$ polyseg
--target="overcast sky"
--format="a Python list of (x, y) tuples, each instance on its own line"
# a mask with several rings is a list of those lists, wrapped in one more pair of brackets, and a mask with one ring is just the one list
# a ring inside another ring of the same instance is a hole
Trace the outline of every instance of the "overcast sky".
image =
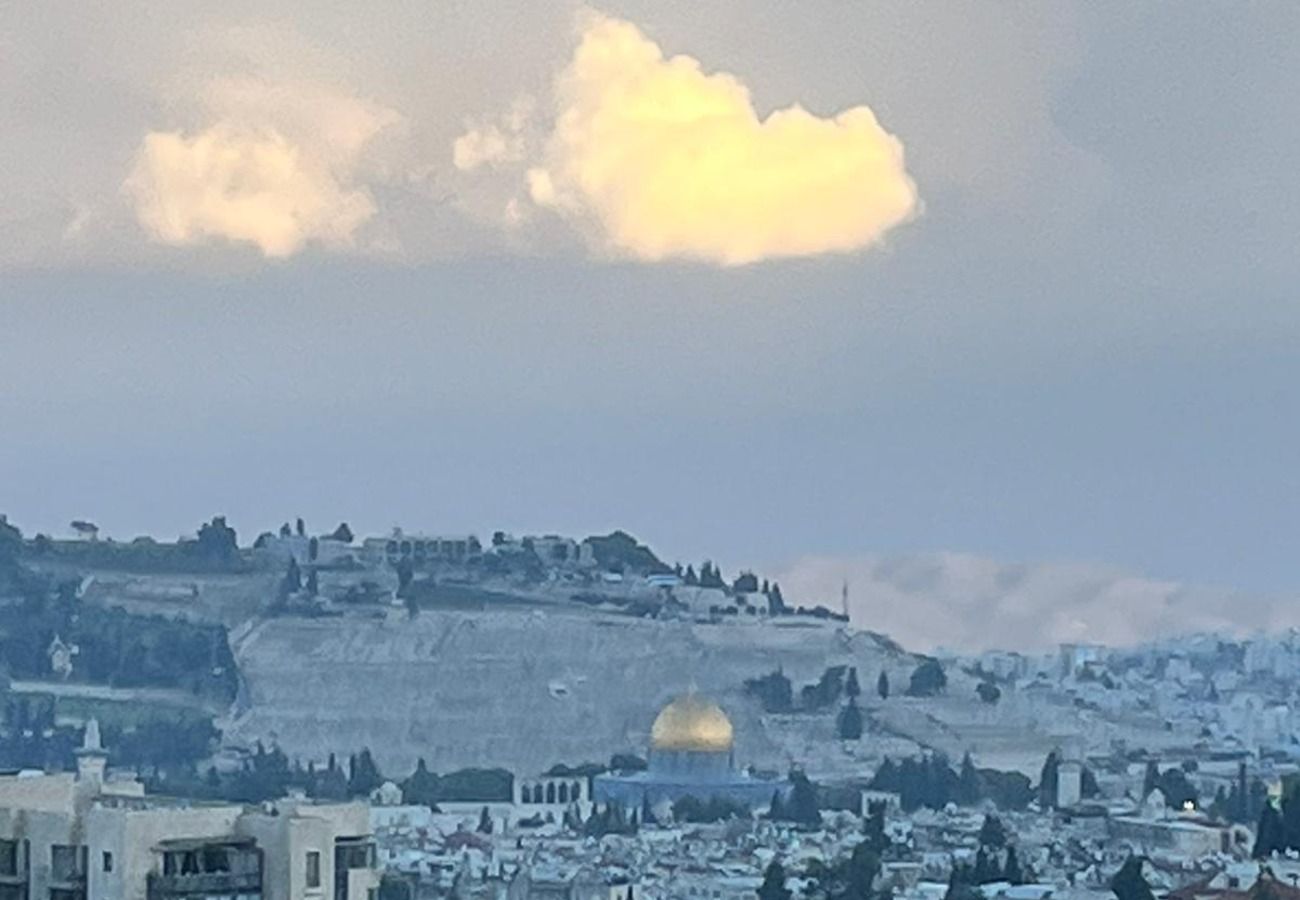
[(191, 531), (202, 517), (225, 512), (247, 538), (296, 514), (323, 528), (345, 518), (361, 531), (631, 530), (668, 556), (783, 571), (816, 556), (819, 590), (864, 559), (939, 550), (1025, 563), (1074, 561), (1167, 580), (1282, 595), (1293, 590), (1300, 487), (1300, 168), (1297, 164), (1300, 6), (1131, 5), (609, 2), (599, 8), (490, 0), (356, 4), (234, 0), (221, 4), (77, 3), (0, 10), (0, 509), (29, 531), (65, 532), (70, 518), (91, 518), (116, 537)]

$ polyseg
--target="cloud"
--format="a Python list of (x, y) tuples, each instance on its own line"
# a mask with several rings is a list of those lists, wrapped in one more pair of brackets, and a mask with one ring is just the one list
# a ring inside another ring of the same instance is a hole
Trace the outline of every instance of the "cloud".
[(533, 114), (533, 102), (531, 98), (523, 97), (517, 99), (510, 113), (498, 124), (489, 122), (473, 126), (453, 142), (453, 164), (460, 171), (471, 171), (482, 166), (491, 166), (507, 163), (515, 163), (524, 159), (527, 148), (527, 138), (524, 132)]
[(267, 84), (255, 79), (221, 79), (205, 84), (197, 100), (210, 123), (196, 130), (153, 130), (144, 137), (124, 189), (132, 201), (138, 221), (153, 238), (167, 244), (188, 245), (216, 238), (255, 245), (266, 257), (284, 257), (300, 251), (310, 241), (335, 249), (355, 246), (357, 231), (374, 216), (378, 208), (362, 176), (379, 177), (377, 172), (363, 168), (364, 154), (379, 134), (402, 120), (391, 110), (311, 84)]
[[(699, 62), (687, 56), (668, 57), (630, 22), (593, 14), (587, 16), (577, 50), (555, 83), (553, 120), (532, 155), (525, 177), (530, 201), (571, 219), (601, 245), (641, 260), (691, 259), (731, 266), (767, 259), (852, 251), (873, 245), (919, 211), (917, 189), (905, 167), (902, 142), (882, 128), (870, 108), (857, 106), (825, 119), (794, 105), (761, 118), (744, 83), (730, 73), (706, 73)], [(522, 127), (477, 126), (455, 142), (456, 165), (463, 170), (519, 156)]]
[(1300, 625), (1300, 612), (1294, 611), (1294, 603), (1263, 595), (1244, 595), (1225, 590), (1146, 578), (1113, 567), (1080, 563), (1007, 564), (968, 554), (942, 553), (892, 558), (862, 557), (808, 557), (797, 562), (778, 576), (785, 595), (793, 601), (836, 606), (843, 581), (850, 583), (850, 614), (855, 625), (889, 634), (911, 649), (928, 650), (940, 647), (972, 651), (994, 648), (1029, 651), (1048, 650), (1063, 642), (1090, 641), (1123, 646), (1158, 638), (1198, 632), (1234, 634)]

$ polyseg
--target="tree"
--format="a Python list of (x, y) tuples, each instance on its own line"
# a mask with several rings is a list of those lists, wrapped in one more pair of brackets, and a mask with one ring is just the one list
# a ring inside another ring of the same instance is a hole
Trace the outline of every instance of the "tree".
[(980, 700), (985, 703), (991, 705), (996, 704), (1001, 696), (1001, 689), (996, 685), (991, 682), (983, 681), (976, 688), (976, 692)]
[(423, 805), (432, 808), (436, 808), (438, 789), (438, 777), (428, 770), (426, 760), (422, 757), (417, 760), (417, 765), (414, 771), (401, 785), (403, 802), (412, 805)]
[(932, 657), (921, 662), (914, 670), (911, 675), (907, 692), (909, 696), (920, 697), (932, 697), (946, 689), (947, 679), (941, 664)]
[(863, 722), (861, 712), (853, 699), (849, 699), (840, 712), (837, 725), (840, 740), (859, 740), (863, 732)]
[(1021, 885), (1029, 882), (1020, 865), (1014, 844), (1013, 845), (1007, 848), (1003, 871), (1002, 880), (1014, 885)]
[(481, 810), (477, 831), (482, 834), (492, 834), (494, 829), (494, 824), (488, 806), (484, 805)]
[(968, 864), (955, 863), (951, 871), (948, 887), (944, 900), (983, 900), (984, 894), (975, 887), (976, 882), (974, 869)]
[(227, 561), (238, 554), (237, 537), (235, 530), (227, 525), (225, 517), (218, 516), (201, 526), (198, 532), (196, 545), (197, 553), (213, 561)]
[(351, 544), (355, 537), (347, 522), (341, 522), (331, 534), (329, 539), (346, 544)]
[(856, 845), (847, 863), (845, 876), (846, 888), (845, 897), (855, 900), (867, 900), (873, 896), (873, 886), (881, 871), (881, 862), (879, 856), (863, 841)]
[(890, 694), (890, 686), (889, 679), (886, 672), (882, 669), (877, 680), (877, 692), (881, 700), (887, 700)]
[(785, 806), (783, 800), (781, 792), (777, 790), (773, 792), (768, 813), (768, 818), (774, 821), (780, 821), (786, 818)]
[(984, 885), (999, 881), (1001, 877), (1001, 870), (997, 862), (995, 854), (987, 846), (980, 846), (977, 851), (974, 872), (974, 879), (976, 884)]
[(1285, 828), (1281, 814), (1272, 804), (1268, 803), (1262, 808), (1256, 831), (1256, 839), (1252, 852), (1252, 857), (1256, 859), (1266, 859), (1276, 853), (1283, 853), (1286, 849), (1286, 841)]
[(855, 701), (861, 694), (861, 689), (857, 673), (856, 667), (850, 667), (844, 689), (847, 696)]
[(791, 900), (793, 894), (786, 886), (786, 871), (779, 861), (773, 860), (767, 867), (764, 873), (763, 881), (758, 890), (757, 895), (760, 900)]
[(881, 802), (871, 802), (868, 807), (868, 814), (863, 823), (864, 841), (870, 849), (879, 856), (883, 855), (891, 844), (885, 829), (885, 804)]
[(299, 517), (296, 520), (296, 524), (295, 528), (297, 536), (302, 537), (306, 537), (305, 528), (305, 524), (303, 518)]
[(677, 799), (672, 805), (673, 819), (679, 822), (704, 823), (717, 822), (735, 818), (745, 818), (748, 814), (748, 809), (743, 805), (733, 800), (718, 795), (701, 798), (691, 795), (686, 795)]
[(785, 613), (788, 609), (785, 604), (779, 583), (773, 581), (768, 595), (769, 605), (769, 613), (772, 615), (777, 615)]
[(383, 778), (374, 761), (368, 747), (350, 759), (348, 786), (348, 792), (352, 797), (366, 796), (383, 784)]
[(315, 774), (310, 786), (310, 792), (312, 797), (320, 799), (335, 800), (343, 800), (348, 798), (348, 780), (339, 766), (335, 756), (332, 752), (328, 758), (327, 766), (323, 772)]
[(745, 691), (759, 698), (765, 712), (777, 713), (788, 712), (793, 709), (793, 691), (791, 681), (779, 670), (759, 678), (745, 680)]
[(308, 572), (306, 583), (306, 590), (309, 596), (314, 597), (318, 596), (319, 592), (318, 576), (315, 567)]
[(397, 562), (396, 568), (398, 579), (398, 595), (401, 596), (411, 584), (414, 577), (414, 573), (412, 565), (409, 559), (403, 558)]
[(803, 772), (795, 770), (789, 775), (792, 786), (785, 808), (785, 818), (789, 821), (808, 826), (820, 825), (820, 811), (815, 787)]
[(1058, 753), (1054, 750), (1047, 755), (1041, 771), (1039, 785), (1039, 795), (1040, 805), (1044, 808), (1055, 808), (1058, 793), (1059, 775), (1059, 766), (1060, 762)]
[(1154, 760), (1148, 760), (1144, 776), (1142, 795), (1145, 800), (1158, 785), (1160, 774), (1157, 762)]
[(987, 847), (994, 851), (1000, 851), (1007, 846), (1008, 841), (1005, 827), (1000, 818), (994, 815), (986, 815), (981, 827), (978, 837), (979, 846)]
[(287, 595), (297, 593), (302, 589), (302, 581), (300, 568), (294, 558), (290, 557), (287, 568), (286, 574), (282, 583), (282, 594)]
[(1130, 856), (1111, 880), (1110, 887), (1118, 900), (1154, 900), (1154, 896), (1148, 883), (1143, 875), (1142, 868), (1145, 858), (1138, 856)]
[(1182, 810), (1189, 803), (1194, 806), (1199, 805), (1199, 794), (1182, 767), (1171, 767), (1159, 775), (1156, 786), (1161, 790), (1169, 807)]
[(982, 799), (983, 794), (980, 776), (968, 751), (963, 757), (960, 769), (957, 795), (956, 799), (961, 805), (974, 806)]

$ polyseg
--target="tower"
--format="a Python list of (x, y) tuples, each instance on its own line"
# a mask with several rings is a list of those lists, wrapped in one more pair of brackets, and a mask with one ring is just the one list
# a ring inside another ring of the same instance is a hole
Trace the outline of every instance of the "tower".
[(97, 792), (104, 781), (108, 754), (103, 748), (97, 719), (91, 717), (86, 724), (82, 747), (75, 751), (77, 762), (77, 781), (83, 783), (89, 788)]

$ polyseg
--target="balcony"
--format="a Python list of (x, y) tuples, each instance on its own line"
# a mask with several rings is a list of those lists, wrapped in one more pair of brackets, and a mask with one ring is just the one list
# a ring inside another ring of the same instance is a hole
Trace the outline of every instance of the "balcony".
[(261, 874), (257, 872), (234, 873), (230, 872), (210, 872), (206, 873), (166, 875), (157, 873), (149, 874), (147, 893), (149, 900), (172, 900), (178, 898), (207, 895), (256, 894), (260, 896), (262, 888)]
[(251, 839), (216, 840), (208, 839), (182, 839), (165, 841), (155, 849), (161, 854), (161, 867), (148, 875), (147, 892), (148, 900), (174, 900), (226, 895), (260, 896), (262, 891), (262, 853)]

